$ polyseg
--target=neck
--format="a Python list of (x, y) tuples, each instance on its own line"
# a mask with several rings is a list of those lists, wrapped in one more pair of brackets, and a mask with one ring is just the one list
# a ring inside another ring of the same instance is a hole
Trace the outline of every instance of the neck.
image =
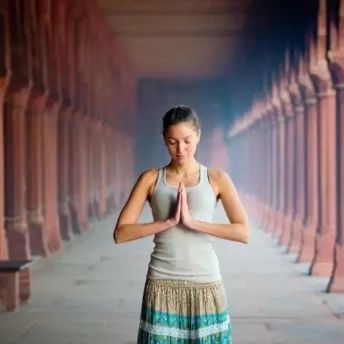
[(174, 171), (178, 174), (182, 174), (186, 175), (188, 174), (195, 173), (199, 168), (199, 163), (195, 160), (197, 159), (193, 158), (182, 164), (179, 164), (172, 160), (171, 161), (168, 165), (167, 167)]

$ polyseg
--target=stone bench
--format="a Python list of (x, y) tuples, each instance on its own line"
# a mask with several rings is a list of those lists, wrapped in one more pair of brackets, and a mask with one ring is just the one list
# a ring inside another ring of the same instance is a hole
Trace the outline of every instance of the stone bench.
[(6, 311), (15, 311), (18, 307), (20, 303), (25, 303), (29, 301), (31, 297), (30, 278), (28, 276), (28, 280), (23, 283), (20, 282), (20, 273), (25, 271), (27, 269), (33, 264), (34, 260), (0, 260), (0, 298), (5, 307)]

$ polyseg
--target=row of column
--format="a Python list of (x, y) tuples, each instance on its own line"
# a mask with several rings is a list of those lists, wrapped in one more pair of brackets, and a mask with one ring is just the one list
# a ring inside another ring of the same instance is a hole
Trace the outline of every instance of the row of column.
[[(261, 225), (277, 238), (280, 245), (286, 246), (289, 252), (298, 254), (297, 262), (310, 264), (310, 275), (331, 276), (327, 291), (344, 292), (344, 203), (344, 74), (343, 31), (344, 17), (339, 17), (339, 23), (331, 22), (327, 23), (327, 1), (320, 1), (317, 36), (308, 35), (308, 48), (305, 54), (299, 55), (295, 63), (291, 64), (288, 52), (282, 71), (276, 75), (271, 91), (263, 97), (256, 100), (251, 109), (234, 126), (230, 132), (231, 151), (232, 157), (231, 171), (245, 203), (250, 212)], [(341, 0), (341, 13), (344, 6)]]
[[(28, 259), (33, 254), (47, 256), (62, 249), (63, 240), (70, 240), (74, 234), (87, 231), (90, 218), (102, 218), (121, 203), (133, 178), (135, 99), (135, 76), (127, 55), (102, 16), (94, 0), (26, 0), (22, 1), (0, 0), (0, 225), (0, 259)], [(28, 283), (30, 270), (21, 274), (21, 283)]]

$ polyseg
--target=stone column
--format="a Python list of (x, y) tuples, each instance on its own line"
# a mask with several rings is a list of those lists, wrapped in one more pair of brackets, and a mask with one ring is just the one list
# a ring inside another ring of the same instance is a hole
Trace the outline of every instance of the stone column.
[(291, 228), (291, 239), (289, 243), (289, 251), (293, 253), (297, 253), (300, 251), (302, 236), (304, 230), (305, 222), (306, 201), (305, 194), (306, 190), (305, 185), (306, 169), (306, 165), (305, 161), (306, 157), (305, 150), (306, 152), (305, 125), (305, 109), (300, 88), (296, 78), (296, 70), (295, 72), (290, 88), (293, 105), (293, 109), (295, 116), (295, 182), (294, 184), (295, 196), (293, 220)]
[(295, 119), (290, 96), (289, 92), (285, 91), (282, 95), (281, 101), (282, 100), (284, 115), (286, 118), (286, 163), (280, 167), (286, 169), (286, 196), (287, 194), (286, 202), (286, 212), (283, 225), (283, 230), (280, 238), (279, 243), (284, 246), (288, 246), (290, 242), (291, 238), (292, 223), (294, 219), (295, 197), (295, 172), (296, 168), (295, 149)]
[(270, 199), (271, 177), (271, 171), (270, 167), (271, 163), (271, 146), (269, 142), (271, 132), (270, 129), (271, 129), (270, 124), (267, 118), (266, 108), (262, 106), (261, 109), (261, 115), (260, 119), (262, 127), (262, 143), (264, 151), (264, 161), (262, 161), (263, 166), (262, 177), (263, 181), (262, 185), (262, 189), (261, 212), (258, 218), (258, 224), (266, 229), (263, 224), (267, 216), (268, 212)]
[(49, 234), (49, 219), (47, 219), (45, 212), (48, 206), (44, 202), (44, 181), (47, 177), (44, 168), (44, 147), (50, 146), (42, 137), (44, 130), (44, 120), (45, 112), (48, 96), (46, 52), (47, 35), (45, 23), (46, 13), (46, 9), (43, 2), (39, 1), (32, 8), (32, 21), (30, 27), (32, 34), (32, 40), (30, 46), (32, 54), (32, 66), (33, 86), (29, 98), (28, 106), (26, 114), (27, 122), (26, 144), (27, 168), (27, 196), (28, 218), (31, 248), (32, 252), (38, 255), (47, 256), (51, 253), (48, 246)]
[(69, 171), (70, 149), (70, 139), (69, 130), (71, 114), (71, 110), (67, 105), (62, 107), (58, 120), (58, 190), (59, 212), (59, 219), (61, 235), (64, 240), (68, 241), (74, 238), (70, 211), (69, 206), (69, 177), (70, 179)]
[[(337, 182), (335, 186), (332, 180), (331, 187), (330, 191), (334, 191), (333, 187), (336, 187), (336, 199), (337, 203), (335, 206), (333, 196), (332, 201), (329, 205), (329, 219), (330, 227), (336, 224), (337, 229), (335, 246), (334, 267), (327, 289), (330, 292), (344, 292), (344, 151), (344, 59), (344, 54), (343, 49), (344, 43), (343, 39), (344, 35), (342, 31), (344, 23), (344, 1), (340, 0), (340, 5), (339, 28), (335, 27), (335, 22), (333, 17), (330, 26), (330, 43), (331, 51), (327, 54), (330, 62), (329, 67), (331, 71), (333, 83), (336, 90), (337, 102), (337, 117), (332, 116), (329, 121), (329, 150), (328, 154), (333, 154), (328, 161), (329, 167), (332, 163), (329, 173), (331, 173), (330, 177), (337, 177)], [(337, 167), (337, 175), (334, 169)], [(336, 212), (332, 207), (336, 207)], [(332, 218), (337, 215), (337, 219)]]
[(337, 158), (335, 153), (337, 141), (336, 128), (336, 94), (333, 88), (332, 78), (326, 56), (327, 38), (327, 25), (326, 21), (327, 15), (326, 4), (326, 0), (320, 0), (319, 12), (316, 58), (310, 67), (311, 75), (316, 90), (318, 102), (318, 124), (320, 129), (318, 141), (319, 145), (320, 161), (320, 192), (319, 196), (320, 204), (320, 226), (317, 233), (316, 240), (316, 247), (315, 256), (310, 269), (310, 275), (330, 276), (333, 270), (334, 264), (333, 259), (336, 234), (337, 220)]
[[(32, 14), (30, 10), (30, 1), (17, 3), (19, 2), (9, 1), (9, 8), (11, 27), (10, 33), (11, 41), (11, 61), (12, 73), (11, 80), (5, 100), (5, 116), (4, 120), (5, 144), (5, 226), (7, 234), (9, 259), (31, 259), (31, 254), (27, 219), (26, 198), (27, 185), (26, 170), (26, 154), (25, 150), (26, 142), (26, 112), (31, 90), (31, 84), (30, 66), (31, 60), (29, 51), (30, 45), (30, 22)], [(20, 286), (26, 291), (21, 294), (21, 301), (25, 302), (29, 301), (31, 292), (31, 268), (29, 268), (20, 273)]]
[(271, 220), (271, 215), (272, 210), (271, 206), (272, 202), (272, 183), (273, 179), (272, 160), (272, 141), (271, 137), (272, 131), (272, 126), (270, 120), (270, 112), (267, 104), (263, 104), (265, 105), (263, 109), (262, 118), (263, 123), (264, 127), (264, 143), (266, 154), (265, 164), (264, 181), (264, 207), (262, 212), (262, 216), (259, 223), (263, 229), (268, 230), (268, 225)]
[(67, 0), (55, 3), (56, 8), (56, 12), (59, 16), (61, 23), (58, 27), (59, 31), (58, 40), (59, 51), (64, 52), (64, 58), (59, 58), (60, 74), (60, 89), (61, 109), (58, 118), (58, 191), (59, 213), (59, 219), (61, 236), (65, 240), (70, 240), (74, 237), (73, 232), (71, 214), (69, 205), (70, 201), (70, 175), (69, 171), (71, 143), (70, 132), (71, 119), (73, 112), (72, 97), (73, 99), (72, 88), (72, 83), (74, 70), (73, 61), (73, 41), (74, 33), (72, 29), (72, 24), (71, 11)]
[(269, 116), (268, 118), (270, 130), (269, 131), (269, 139), (270, 153), (269, 176), (271, 176), (269, 181), (270, 187), (270, 200), (269, 204), (270, 210), (269, 209), (270, 214), (268, 218), (269, 220), (266, 225), (267, 231), (273, 234), (278, 231), (279, 223), (279, 205), (280, 207), (279, 198), (279, 189), (280, 167), (278, 157), (279, 159), (279, 144), (280, 146), (278, 131), (278, 117), (280, 110), (280, 104), (277, 99), (273, 99), (272, 103), (269, 103)]
[(8, 256), (8, 245), (4, 226), (5, 192), (4, 175), (6, 166), (3, 164), (4, 160), (4, 125), (3, 127), (4, 119), (4, 101), (10, 80), (11, 71), (10, 60), (11, 55), (10, 48), (9, 32), (10, 28), (9, 24), (9, 0), (0, 2), (0, 259), (6, 259)]
[(306, 208), (305, 215), (306, 215), (304, 231), (302, 233), (301, 247), (297, 261), (300, 263), (311, 263), (314, 257), (315, 251), (315, 237), (319, 224), (320, 209), (319, 206), (319, 152), (317, 146), (319, 138), (319, 133), (317, 109), (317, 101), (315, 91), (306, 67), (304, 67), (305, 72), (300, 77), (299, 81), (302, 89), (303, 99), (305, 106), (306, 156), (305, 155), (306, 167)]
[(282, 205), (282, 199), (285, 191), (284, 190), (285, 184), (280, 181), (284, 178), (285, 171), (280, 164), (284, 163), (285, 156), (284, 151), (284, 139), (283, 130), (281, 133), (282, 124), (283, 114), (281, 101), (278, 95), (278, 85), (276, 76), (270, 93), (268, 95), (267, 102), (269, 109), (270, 120), (273, 124), (271, 135), (271, 152), (272, 156), (271, 165), (272, 176), (273, 180), (271, 182), (271, 201), (270, 220), (267, 226), (268, 231), (275, 237), (279, 237), (282, 230), (282, 222), (284, 219), (282, 208), (284, 207), (284, 202)]
[(99, 156), (99, 165), (100, 167), (98, 171), (98, 175), (99, 181), (98, 186), (99, 200), (98, 207), (99, 217), (104, 218), (107, 213), (106, 196), (107, 188), (106, 177), (107, 170), (106, 172), (106, 167), (108, 163), (106, 155), (105, 147), (106, 143), (104, 135), (105, 135), (105, 129), (102, 123), (99, 123), (97, 127), (97, 144), (98, 148), (97, 152)]

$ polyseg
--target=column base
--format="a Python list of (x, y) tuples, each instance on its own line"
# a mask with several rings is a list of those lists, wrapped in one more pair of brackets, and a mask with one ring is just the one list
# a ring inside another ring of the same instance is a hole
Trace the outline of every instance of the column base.
[(21, 223), (12, 224), (8, 225), (6, 223), (6, 234), (8, 243), (8, 247), (9, 259), (28, 259), (31, 257), (30, 240), (28, 228), (26, 221)]
[(269, 221), (266, 225), (267, 231), (274, 237), (276, 237), (276, 233), (280, 232), (279, 231), (279, 213), (277, 210), (270, 208), (268, 217), (268, 221)]
[(35, 255), (43, 256), (44, 257), (48, 257), (50, 256), (50, 252), (48, 248), (46, 234), (46, 230), (44, 227), (44, 222), (42, 218), (42, 221), (29, 221), (29, 225), (28, 223), (29, 229), (30, 241), (31, 253)]
[(81, 224), (82, 232), (87, 232), (89, 229), (89, 222), (87, 221), (85, 221)]
[(88, 215), (89, 219), (94, 220), (98, 219), (99, 218), (97, 208), (96, 202), (93, 198), (91, 201), (90, 199), (87, 205), (88, 211)]
[(322, 230), (322, 233), (317, 233), (316, 238), (316, 246), (315, 255), (314, 259), (310, 268), (309, 274), (315, 276), (331, 276), (333, 271), (334, 263), (334, 252), (335, 238), (333, 230), (327, 230), (326, 232)]
[(63, 248), (62, 239), (60, 235), (59, 227), (60, 226), (56, 225), (51, 229), (50, 233), (54, 233), (50, 239), (49, 242), (49, 248), (52, 254), (60, 252), (62, 249)]
[(32, 275), (32, 271), (30, 267), (29, 267), (22, 271), (21, 270), (19, 277), (20, 283), (19, 298), (21, 303), (23, 304), (27, 304), (31, 302), (32, 296), (31, 285)]
[(120, 192), (120, 203), (123, 204), (125, 203), (127, 199), (126, 198), (126, 193), (124, 190)]
[(344, 293), (344, 245), (342, 244), (338, 244), (338, 242), (335, 248), (335, 258), (333, 274), (329, 283), (327, 290), (328, 292), (343, 293)]
[(293, 221), (293, 218), (291, 214), (287, 214), (284, 219), (283, 227), (281, 228), (282, 230), (281, 237), (280, 235), (279, 241), (279, 245), (284, 246), (288, 246), (290, 242), (291, 238), (291, 233)]
[(107, 201), (107, 214), (109, 215), (115, 212), (119, 207), (116, 201), (116, 197), (115, 194), (112, 194), (108, 196)]
[(300, 251), (302, 234), (304, 230), (304, 223), (301, 219), (300, 217), (296, 216), (294, 220), (291, 225), (291, 239), (288, 245), (288, 252), (291, 253), (297, 253)]
[(271, 228), (270, 230), (269, 225), (275, 226), (272, 224), (275, 223), (276, 211), (271, 208), (268, 205), (265, 212), (265, 214), (262, 225), (265, 230), (270, 233), (272, 233)]
[(98, 220), (102, 220), (106, 218), (107, 216), (107, 207), (106, 200), (101, 197), (98, 197), (100, 198), (94, 200), (94, 207), (96, 210), (97, 214), (97, 218)]
[[(14, 223), (6, 226), (8, 243), (9, 259), (31, 259), (30, 244), (30, 239), (28, 227), (26, 222), (22, 222), (20, 223)], [(31, 288), (32, 278), (31, 267), (19, 272), (19, 274), (14, 274), (18, 280), (14, 283), (17, 283), (16, 291), (12, 291), (19, 295), (15, 297), (16, 303), (7, 305), (10, 308), (7, 310), (15, 311), (20, 301), (23, 303), (28, 303), (31, 299)], [(12, 297), (9, 299), (14, 300), (14, 298)]]
[(297, 259), (297, 263), (306, 263), (311, 264), (315, 257), (316, 241), (317, 225), (314, 224), (310, 222), (309, 222), (307, 223), (306, 223), (305, 227), (302, 233), (301, 244), (299, 254)]
[(268, 206), (264, 205), (266, 206), (262, 206), (260, 215), (259, 216), (257, 219), (257, 223), (259, 227), (260, 228), (265, 229), (263, 230), (267, 231), (265, 224), (267, 221), (268, 210)]
[(63, 240), (67, 241), (71, 241), (74, 237), (73, 231), (72, 228), (72, 222), (71, 217), (68, 211), (64, 210), (65, 211), (60, 211), (59, 215), (60, 231), (61, 235)]
[(0, 228), (0, 259), (4, 259), (8, 257), (8, 245), (7, 241), (6, 232), (5, 228)]
[(71, 219), (73, 233), (77, 234), (81, 234), (83, 231), (81, 224), (79, 220), (78, 214), (77, 210), (73, 207), (72, 206), (70, 211)]

